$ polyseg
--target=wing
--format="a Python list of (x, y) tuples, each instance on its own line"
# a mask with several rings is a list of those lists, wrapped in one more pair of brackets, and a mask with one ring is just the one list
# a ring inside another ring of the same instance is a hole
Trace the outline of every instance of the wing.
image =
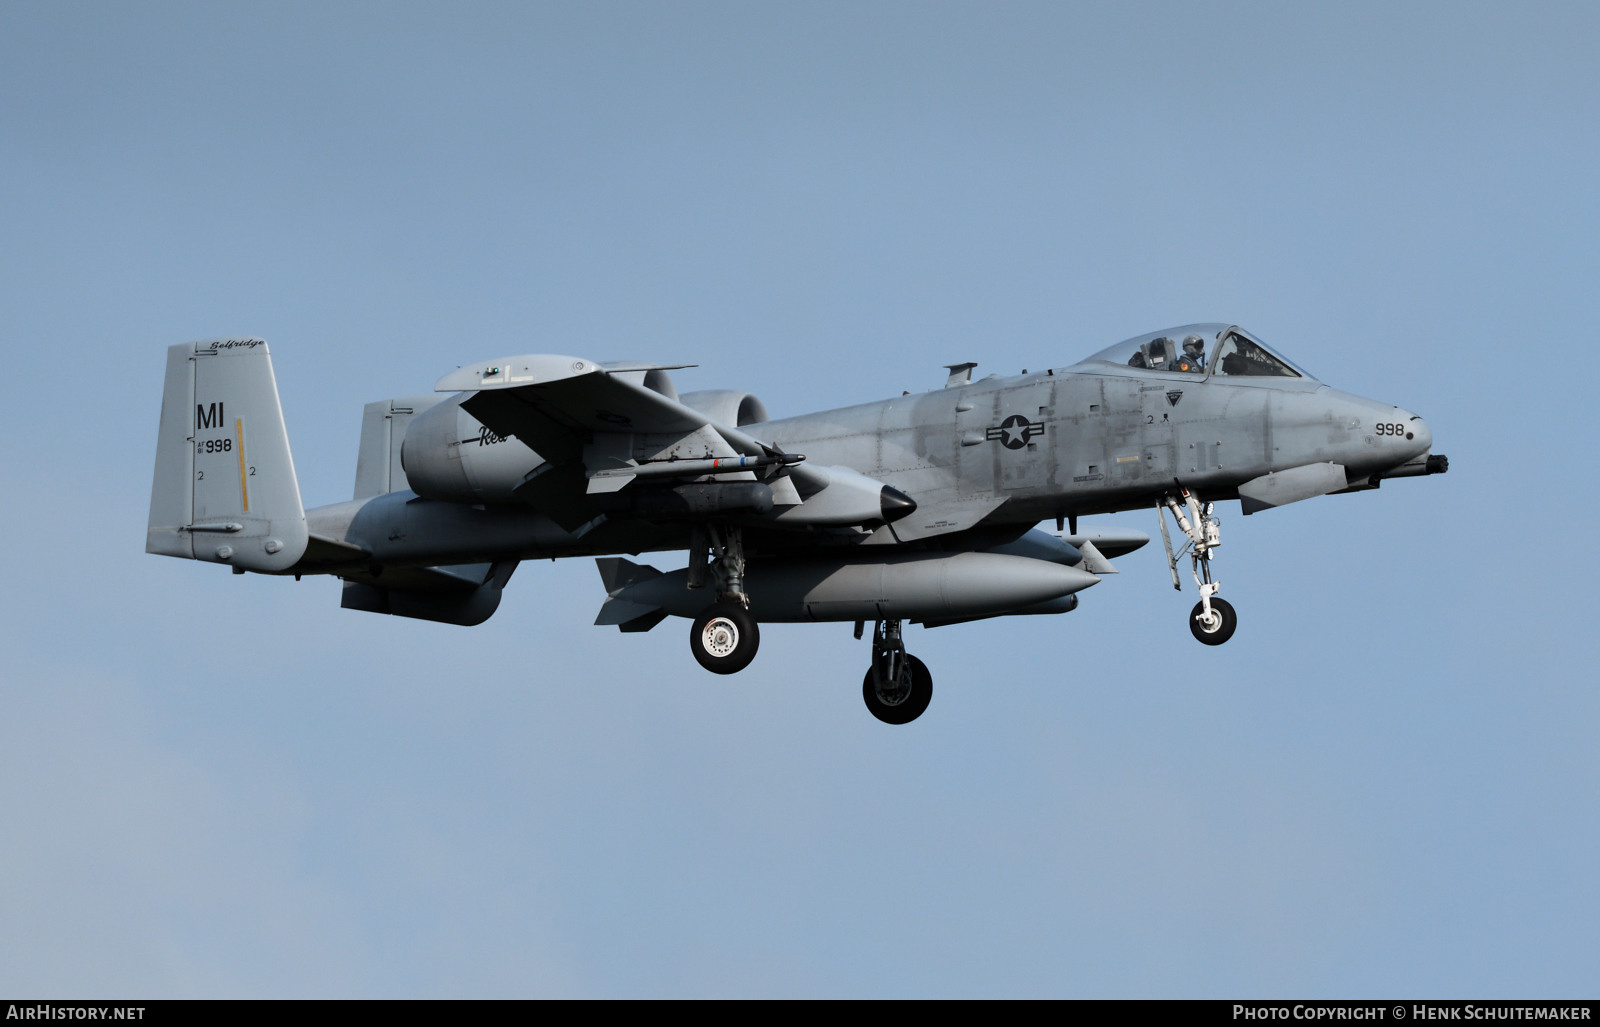
[(586, 494), (617, 493), (636, 481), (670, 484), (698, 481), (763, 483), (772, 493), (770, 521), (781, 528), (884, 523), (915, 510), (915, 503), (896, 490), (847, 468), (806, 465), (802, 454), (790, 454), (679, 402), (663, 371), (687, 365), (605, 364), (570, 356), (533, 354), (468, 365), (440, 379), (435, 390), (468, 392), (460, 406), (494, 433), (514, 437), (539, 454), (546, 463), (527, 481), (528, 495), (542, 487), (566, 490), (583, 480)]
[(664, 391), (650, 387), (654, 373), (689, 365), (603, 364), (555, 354), (507, 358), (464, 367), (438, 381), (436, 391), (474, 392), (461, 406), (492, 431), (519, 439), (553, 465), (582, 462), (591, 492), (617, 491), (638, 475), (685, 477), (699, 465), (670, 468), (648, 466), (686, 461), (725, 460), (732, 463), (711, 469), (725, 473), (753, 472), (757, 467), (782, 463), (782, 454), (737, 430), (716, 424)]

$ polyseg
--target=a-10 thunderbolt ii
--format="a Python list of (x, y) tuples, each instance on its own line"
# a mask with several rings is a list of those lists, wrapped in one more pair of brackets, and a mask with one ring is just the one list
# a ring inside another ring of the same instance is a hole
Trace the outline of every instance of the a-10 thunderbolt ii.
[[(863, 699), (880, 721), (906, 724), (927, 709), (933, 684), (925, 664), (904, 650), (902, 622), (941, 625), (996, 616), (1067, 613), (1117, 556), (1147, 543), (1149, 536), (1128, 529), (1078, 533), (1079, 516), (1155, 507), (1175, 588), (1186, 555), (1200, 596), (1187, 621), (1201, 643), (1224, 643), (1237, 622), (1210, 569), (1221, 537), (1215, 503), (1238, 499), (1245, 514), (1321, 495), (1377, 488), (1384, 479), (1445, 472), (1426, 422), (1408, 410), (1333, 390), (1236, 325), (1194, 324), (1132, 338), (1067, 367), (971, 381), (972, 364), (951, 364), (943, 389), (773, 421), (755, 395), (733, 390), (679, 394), (668, 372), (690, 365), (607, 363), (560, 355), (514, 356), (461, 367), (438, 380), (436, 393), (366, 404), (352, 501), (303, 510), (267, 345), (256, 338), (213, 339), (169, 348), (146, 550), (275, 575), (331, 574), (343, 580), (342, 607), (469, 626), (489, 618), (519, 560), (595, 555), (607, 594), (595, 623), (646, 632), (670, 614), (691, 619), (690, 648), (704, 668), (725, 675), (745, 668), (757, 652), (760, 622), (833, 621), (875, 624)], [(664, 573), (620, 555), (686, 549), (687, 567)], [(1052, 518), (1063, 536), (1034, 528)]]

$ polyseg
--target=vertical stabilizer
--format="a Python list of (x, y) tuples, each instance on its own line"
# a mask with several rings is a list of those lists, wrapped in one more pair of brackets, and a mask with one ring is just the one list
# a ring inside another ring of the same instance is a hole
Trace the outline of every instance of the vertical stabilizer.
[(401, 461), (402, 444), (411, 418), (441, 401), (443, 397), (429, 395), (389, 399), (366, 404), (364, 408), (354, 494), (352, 498), (358, 500), (410, 488)]
[(267, 344), (258, 338), (223, 338), (169, 347), (147, 538), (147, 552), (224, 563), (251, 571), (283, 571), (296, 564), (304, 553), (309, 537)]

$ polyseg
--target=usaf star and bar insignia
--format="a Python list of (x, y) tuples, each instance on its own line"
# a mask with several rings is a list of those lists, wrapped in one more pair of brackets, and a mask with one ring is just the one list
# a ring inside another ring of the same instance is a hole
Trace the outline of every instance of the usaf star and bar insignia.
[(1044, 423), (1039, 421), (1030, 421), (1022, 415), (1014, 414), (1004, 420), (999, 426), (986, 429), (986, 440), (991, 441), (997, 440), (1008, 449), (1022, 449), (1032, 438), (1044, 434)]

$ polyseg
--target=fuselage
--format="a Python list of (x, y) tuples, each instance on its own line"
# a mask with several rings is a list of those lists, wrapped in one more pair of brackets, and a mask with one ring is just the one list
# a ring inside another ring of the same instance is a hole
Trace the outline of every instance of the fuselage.
[[(902, 491), (934, 525), (921, 538), (939, 535), (943, 511), (953, 511), (950, 530), (1021, 531), (1042, 520), (1152, 507), (1179, 487), (1213, 501), (1238, 498), (1240, 487), (1270, 474), (1313, 465), (1334, 465), (1349, 488), (1364, 488), (1428, 455), (1433, 440), (1426, 422), (1408, 410), (1331, 389), (1230, 325), (1194, 325), (1130, 339), (1073, 366), (951, 385), (936, 391), (744, 426), (741, 430), (813, 465), (846, 468)], [(607, 500), (597, 498), (592, 511), (553, 519), (520, 487), (543, 459), (517, 440), (492, 434), (459, 408), (459, 397), (427, 412), (404, 444), (449, 454), (447, 467), (466, 491), (453, 498), (421, 498), (406, 490), (308, 511), (312, 532), (363, 547), (374, 560), (404, 565), (632, 553), (686, 548), (690, 525), (668, 519), (606, 517)], [(867, 540), (905, 544), (914, 532), (887, 537), (868, 531), (842, 532), (823, 540), (844, 547)], [(749, 516), (755, 549), (782, 550), (793, 533), (773, 530), (762, 543), (763, 519)], [(1188, 359), (1180, 359), (1177, 340), (1187, 334)]]
[(1399, 466), (1430, 450), (1433, 438), (1425, 421), (1408, 410), (1335, 390), (1312, 379), (1199, 377), (1150, 371), (1120, 373), (1081, 366), (1007, 378), (996, 377), (953, 388), (761, 424), (763, 439), (824, 464), (842, 464), (897, 487), (922, 504), (981, 495), (1007, 500), (989, 519), (1030, 523), (1060, 515), (1107, 513), (1150, 506), (1179, 484), (1215, 501), (1236, 498), (1239, 485), (1268, 473), (1327, 461), (1344, 466), (1352, 484)]

